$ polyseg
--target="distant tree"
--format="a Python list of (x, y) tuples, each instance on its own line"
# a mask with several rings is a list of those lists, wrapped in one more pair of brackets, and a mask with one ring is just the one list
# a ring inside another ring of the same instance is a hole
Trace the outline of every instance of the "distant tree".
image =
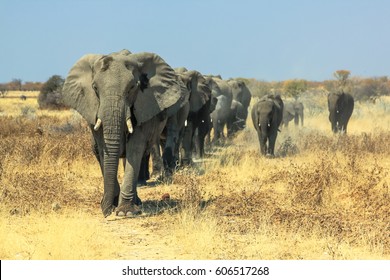
[(307, 81), (303, 80), (298, 80), (294, 79), (296, 80), (286, 80), (283, 84), (283, 90), (287, 95), (295, 98), (296, 99), (305, 91), (307, 90), (308, 86), (308, 85)]
[(43, 84), (40, 82), (25, 82), (22, 87), (22, 90), (27, 91), (40, 91), (42, 88)]
[(349, 70), (338, 70), (333, 73), (333, 76), (338, 80), (340, 88), (341, 87), (345, 87), (347, 83), (347, 81), (351, 73)]
[(60, 76), (58, 75), (54, 75), (47, 80), (43, 85), (41, 90), (38, 96), (38, 99), (39, 109), (61, 109), (65, 108), (65, 107), (62, 101), (62, 87), (64, 83), (64, 79)]
[(375, 102), (380, 96), (389, 95), (390, 93), (390, 89), (387, 77), (381, 77), (377, 78), (355, 79), (353, 84), (354, 84), (352, 92), (356, 100), (361, 101), (370, 101)]
[(21, 91), (22, 89), (22, 80), (20, 79), (12, 79), (12, 81), (8, 83), (8, 89), (10, 90)]
[(4, 98), (7, 94), (8, 93), (7, 84), (0, 84), (0, 97)]
[(324, 82), (323, 80), (323, 85), (325, 89), (329, 92), (333, 92), (337, 90), (338, 86), (338, 82), (334, 80), (325, 80)]

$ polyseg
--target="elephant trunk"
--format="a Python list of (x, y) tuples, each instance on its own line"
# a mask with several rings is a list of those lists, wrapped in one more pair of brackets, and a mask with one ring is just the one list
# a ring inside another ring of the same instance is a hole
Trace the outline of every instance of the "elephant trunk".
[(102, 112), (107, 112), (102, 114), (104, 144), (104, 160), (103, 164), (104, 184), (104, 193), (101, 205), (102, 210), (105, 217), (111, 214), (113, 209), (113, 205), (115, 197), (118, 193), (115, 189), (117, 180), (118, 166), (122, 140), (124, 134), (125, 120), (123, 106), (118, 106), (117, 102), (110, 103), (109, 110), (103, 108)]
[(119, 158), (119, 144), (110, 143), (105, 145), (106, 153), (105, 151), (103, 172), (104, 174), (104, 193), (101, 205), (102, 210), (105, 217), (109, 216), (112, 213), (114, 201), (116, 194), (115, 187), (115, 183), (117, 179), (118, 166)]
[(260, 117), (259, 125), (260, 127), (260, 147), (261, 153), (265, 155), (267, 152), (267, 142), (269, 135), (270, 127), (270, 123), (267, 116), (262, 116), (264, 117)]

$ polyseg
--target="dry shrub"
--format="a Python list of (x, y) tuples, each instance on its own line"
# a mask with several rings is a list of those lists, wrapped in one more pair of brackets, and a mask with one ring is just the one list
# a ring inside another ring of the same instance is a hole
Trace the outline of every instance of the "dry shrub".
[(291, 164), (291, 169), (288, 170), (289, 174), (287, 183), (291, 192), (292, 204), (295, 207), (307, 209), (314, 209), (323, 205), (326, 198), (330, 196), (331, 187), (338, 184), (337, 178), (340, 176), (336, 167), (337, 163), (330, 160), (326, 154), (319, 156), (319, 161), (314, 163), (306, 164), (300, 166), (294, 163)]
[(0, 201), (4, 203), (5, 202), (12, 207), (11, 211), (16, 211), (17, 213), (26, 214), (33, 210), (37, 210), (45, 212), (50, 211), (50, 205), (56, 202), (64, 206), (69, 204), (71, 205), (80, 200), (79, 196), (75, 190), (66, 188), (66, 183), (63, 178), (57, 174), (50, 174), (38, 172), (17, 172), (11, 175), (7, 175), (7, 179), (3, 180), (1, 190)]
[(271, 222), (284, 225), (292, 230), (304, 230), (308, 231), (312, 228), (318, 228), (321, 235), (326, 236), (332, 236), (355, 242), (362, 241), (362, 235), (366, 236), (364, 242), (380, 244), (384, 248), (384, 252), (389, 252), (390, 248), (389, 236), (388, 232), (390, 207), (388, 203), (388, 187), (386, 181), (387, 172), (377, 163), (371, 166), (365, 165), (365, 158), (357, 157), (353, 154), (333, 154), (331, 158), (327, 153), (319, 153), (315, 162), (299, 165), (293, 163), (288, 179), (288, 188), (291, 198), (291, 208), (287, 202), (272, 215)]
[(16, 208), (18, 213), (26, 214), (32, 210), (46, 211), (50, 210), (50, 205), (55, 201), (62, 205), (73, 206), (77, 203), (97, 200), (97, 191), (92, 191), (87, 195), (81, 194), (71, 184), (82, 180), (76, 176), (67, 176), (71, 173), (70, 165), (76, 162), (95, 161), (91, 148), (89, 133), (82, 129), (76, 130), (71, 133), (55, 132), (46, 133), (48, 130), (37, 132), (40, 124), (49, 127), (61, 126), (63, 122), (51, 117), (43, 117), (36, 120), (31, 120), (20, 118), (4, 118), (0, 125), (4, 130), (0, 135), (0, 201), (8, 205), (11, 210)]
[(390, 140), (390, 131), (383, 131), (379, 130), (374, 133), (363, 133), (360, 135), (341, 135), (337, 134), (335, 135), (321, 134), (318, 132), (312, 132), (304, 133), (298, 142), (301, 151), (314, 152), (319, 151), (334, 152), (339, 151), (346, 154), (347, 153), (360, 154), (365, 153), (389, 155), (390, 153), (390, 149), (388, 149), (388, 144)]
[(38, 116), (34, 118), (27, 118), (23, 116), (11, 117), (13, 116), (5, 116), (1, 118), (0, 127), (1, 134), (0, 135), (2, 138), (11, 137), (30, 137), (40, 135), (52, 135), (78, 133), (76, 134), (83, 133), (82, 134), (86, 133), (88, 129), (84, 121), (82, 121), (78, 116), (72, 115), (63, 119), (57, 117), (44, 115), (42, 116)]
[(189, 171), (185, 169), (177, 173), (174, 177), (173, 183), (183, 186), (182, 191), (178, 195), (179, 205), (180, 209), (194, 214), (195, 215), (199, 213), (206, 205), (205, 197), (205, 193), (202, 189), (201, 183), (198, 176), (195, 175), (195, 173), (187, 172)]

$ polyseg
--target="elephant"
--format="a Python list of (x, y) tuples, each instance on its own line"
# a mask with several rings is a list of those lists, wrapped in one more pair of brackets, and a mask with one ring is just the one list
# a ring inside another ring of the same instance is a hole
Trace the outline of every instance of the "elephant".
[[(172, 175), (177, 165), (179, 158), (179, 150), (181, 139), (181, 132), (183, 129), (189, 113), (190, 103), (186, 102), (178, 111), (167, 119), (167, 122), (156, 142), (150, 149), (146, 151), (142, 159), (138, 180), (138, 184), (142, 185), (146, 185), (146, 182), (150, 177), (149, 167), (150, 155), (153, 159), (153, 172), (157, 177), (164, 176), (168, 176)], [(185, 87), (183, 91), (188, 91)], [(161, 153), (161, 148), (162, 150), (162, 156)]]
[(246, 125), (247, 116), (248, 116), (248, 111), (252, 96), (250, 91), (246, 85), (244, 81), (236, 79), (230, 79), (232, 80), (228, 80), (228, 82), (231, 87), (233, 96), (233, 100), (240, 102), (245, 110), (245, 111), (242, 112), (247, 115), (242, 115), (244, 116), (244, 124)]
[[(190, 107), (188, 116), (185, 127), (183, 127), (181, 135), (182, 135), (182, 144), (183, 152), (181, 162), (182, 164), (187, 165), (192, 164), (192, 154), (195, 144), (195, 140), (198, 144), (200, 149), (199, 153), (202, 158), (204, 154), (204, 141), (205, 135), (202, 133), (195, 133), (198, 128), (203, 124), (211, 124), (210, 115), (211, 104), (212, 98), (211, 89), (208, 82), (200, 72), (193, 70), (189, 71), (185, 68), (175, 69), (179, 76), (187, 87), (190, 93), (189, 101)], [(196, 134), (197, 139), (194, 138)]]
[[(132, 54), (127, 49), (107, 55), (93, 54), (85, 55), (78, 60), (69, 71), (62, 90), (63, 100), (66, 105), (78, 111), (90, 126), (94, 143), (95, 151), (103, 176), (104, 189), (101, 204), (102, 213), (106, 217), (115, 212), (119, 216), (133, 216), (141, 214), (140, 201), (137, 192), (137, 182), (142, 156), (156, 142), (167, 122), (168, 118), (176, 113), (188, 100), (188, 91), (184, 91), (180, 81), (172, 68), (157, 54), (144, 52)], [(119, 158), (125, 156), (125, 166), (123, 183), (120, 187), (117, 177)]]
[(299, 119), (302, 127), (304, 124), (304, 108), (303, 103), (297, 100), (294, 101), (286, 102), (284, 102), (283, 117), (283, 124), (286, 128), (287, 127), (289, 122), (293, 119), (296, 126), (299, 125)]
[(213, 125), (214, 133), (213, 142), (215, 143), (219, 141), (224, 135), (224, 128), (227, 123), (228, 119), (230, 115), (233, 98), (232, 90), (227, 81), (221, 79), (220, 76), (207, 76), (206, 80), (212, 90), (212, 95), (217, 98), (217, 102), (215, 110), (212, 112), (211, 117)]
[(340, 132), (347, 133), (347, 127), (348, 123), (353, 111), (354, 107), (354, 98), (350, 94), (343, 91), (333, 92), (328, 95), (328, 100), (329, 120), (331, 123), (331, 128), (334, 133)]
[(252, 108), (251, 115), (254, 127), (257, 132), (260, 145), (260, 153), (267, 156), (272, 157), (274, 156), (274, 149), (279, 127), (282, 121), (284, 104), (280, 96), (281, 95), (267, 95), (259, 100)]
[[(195, 132), (195, 134), (193, 138), (193, 142), (195, 143), (195, 149), (197, 153), (199, 158), (203, 158), (205, 155), (205, 151), (206, 137), (208, 137), (213, 126), (211, 118), (211, 115), (214, 111), (216, 107), (218, 100), (216, 97), (212, 96), (208, 102), (210, 104), (205, 104), (205, 109), (207, 113), (207, 117), (203, 118)], [(210, 141), (207, 142), (210, 143)]]
[(227, 134), (229, 138), (239, 131), (244, 129), (246, 125), (246, 119), (248, 114), (247, 110), (239, 101), (233, 100), (232, 103), (230, 110), (230, 114), (227, 121), (226, 126), (227, 124)]

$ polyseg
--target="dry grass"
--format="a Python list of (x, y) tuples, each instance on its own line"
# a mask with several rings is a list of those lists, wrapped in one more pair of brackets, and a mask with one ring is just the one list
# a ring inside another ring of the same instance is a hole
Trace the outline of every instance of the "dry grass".
[[(192, 168), (183, 169), (176, 173), (171, 182), (140, 189), (139, 193), (144, 202), (144, 210), (151, 215), (135, 219), (114, 219), (106, 221), (101, 217), (99, 204), (102, 191), (101, 175), (90, 148), (90, 134), (84, 123), (72, 113), (66, 112), (61, 117), (36, 111), (33, 118), (27, 114), (7, 114), (0, 119), (0, 240), (0, 258), (5, 259), (307, 259), (390, 259), (390, 206), (389, 202), (390, 164), (389, 99), (384, 99), (378, 104), (356, 104), (356, 111), (351, 120), (348, 136), (331, 134), (326, 110), (314, 110), (307, 114), (305, 127), (283, 129), (277, 140), (277, 157), (273, 159), (260, 157), (257, 139), (249, 119), (248, 128), (222, 146), (213, 148), (211, 157)], [(324, 103), (324, 96), (310, 102)], [(162, 201), (162, 195), (170, 194), (170, 199)]]

